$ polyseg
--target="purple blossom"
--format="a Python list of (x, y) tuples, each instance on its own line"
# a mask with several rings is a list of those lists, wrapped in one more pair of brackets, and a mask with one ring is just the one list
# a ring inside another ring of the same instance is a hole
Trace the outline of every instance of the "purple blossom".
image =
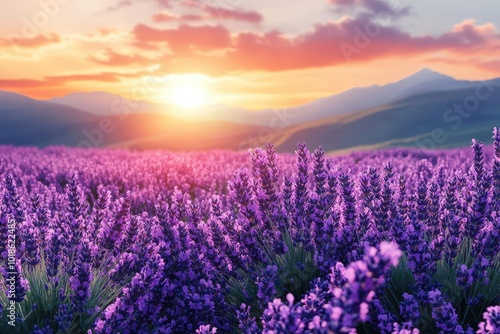
[(404, 324), (410, 327), (418, 327), (418, 323), (421, 315), (420, 313), (418, 301), (413, 297), (415, 296), (405, 293), (403, 295), (403, 300), (399, 305), (401, 317), (405, 320)]
[(196, 330), (196, 334), (215, 334), (217, 333), (217, 329), (216, 327), (212, 327), (209, 325), (200, 325), (200, 327)]
[[(85, 150), (49, 147), (44, 149), (0, 147), (0, 235), (15, 235), (15, 257), (2, 263), (2, 290), (10, 289), (8, 268), (15, 275), (12, 296), (26, 312), (22, 320), (33, 334), (69, 331), (104, 333), (226, 333), (348, 333), (364, 322), (381, 333), (416, 333), (430, 329), (422, 324), (432, 315), (430, 327), (444, 333), (471, 333), (486, 308), (478, 333), (498, 333), (498, 297), (485, 292), (493, 289), (500, 239), (500, 132), (494, 129), (493, 150), (474, 140), (472, 150), (417, 152), (407, 148), (329, 157), (320, 147), (311, 154), (304, 144), (299, 144), (296, 154), (277, 154), (270, 143), (263, 149), (253, 149), (251, 154), (224, 152), (136, 152), (125, 150)], [(0, 241), (1, 258), (8, 259), (8, 237)], [(295, 288), (298, 279), (303, 284), (284, 299), (288, 287)], [(452, 269), (452, 278), (440, 275)], [(54, 304), (48, 313), (47, 300)]]
[(78, 248), (77, 257), (73, 269), (73, 273), (70, 278), (70, 286), (72, 290), (71, 298), (73, 309), (78, 312), (84, 310), (88, 300), (91, 296), (91, 284), (93, 279), (92, 264), (92, 251), (90, 241), (83, 239), (81, 244)]
[(239, 311), (238, 309), (236, 312), (238, 321), (238, 329), (244, 334), (255, 334), (260, 332), (261, 330), (258, 328), (255, 317), (251, 317), (250, 313), (251, 307), (244, 304), (242, 304)]
[(470, 287), (474, 281), (473, 274), (473, 270), (468, 268), (466, 265), (462, 265), (457, 269), (456, 276), (456, 285), (462, 289), (466, 289)]
[(478, 334), (496, 334), (500, 333), (500, 306), (491, 306), (487, 308), (486, 312), (484, 312), (483, 317), (485, 321), (480, 323), (479, 326)]
[(439, 290), (434, 290), (429, 292), (429, 301), (432, 307), (432, 316), (436, 322), (436, 326), (440, 329), (443, 334), (450, 333), (448, 334), (457, 333), (464, 333), (463, 327), (459, 324), (458, 319), (456, 312), (450, 302), (446, 302), (442, 294)]
[(258, 290), (257, 295), (260, 304), (263, 309), (267, 307), (267, 304), (273, 300), (276, 293), (276, 283), (275, 283), (278, 279), (277, 275), (278, 271), (278, 268), (275, 264), (274, 266), (268, 265), (262, 272), (262, 274), (258, 277), (256, 282)]

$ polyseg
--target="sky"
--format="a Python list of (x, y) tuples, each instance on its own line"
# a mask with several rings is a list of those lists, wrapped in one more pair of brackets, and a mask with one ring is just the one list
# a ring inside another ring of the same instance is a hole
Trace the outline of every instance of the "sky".
[(426, 67), (459, 79), (476, 80), (500, 77), (500, 4), (497, 0), (421, 0), (417, 1), (395, 0), (121, 0), (26, 0), (0, 3), (0, 90), (12, 91), (38, 99), (48, 99), (76, 92), (106, 91), (136, 100), (181, 104), (185, 102), (220, 103), (251, 109), (284, 108), (302, 104), (356, 87), (394, 82)]

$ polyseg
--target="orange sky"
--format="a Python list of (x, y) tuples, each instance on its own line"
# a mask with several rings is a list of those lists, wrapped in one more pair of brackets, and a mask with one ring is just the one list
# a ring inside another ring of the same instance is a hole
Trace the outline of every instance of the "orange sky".
[(442, 0), (437, 11), (435, 1), (424, 0), (418, 3), (377, 0), (276, 0), (272, 2), (261, 0), (118, 0), (114, 1), (52, 0), (0, 3), (0, 89), (13, 91), (40, 99), (47, 99), (79, 91), (106, 91), (134, 99), (143, 99), (161, 103), (171, 103), (179, 84), (196, 85), (206, 93), (206, 103), (222, 103), (253, 109), (293, 106), (355, 87), (396, 81), (425, 67), (462, 79), (478, 80), (500, 76), (500, 35), (498, 17), (499, 4), (487, 2), (483, 5), (464, 0)]

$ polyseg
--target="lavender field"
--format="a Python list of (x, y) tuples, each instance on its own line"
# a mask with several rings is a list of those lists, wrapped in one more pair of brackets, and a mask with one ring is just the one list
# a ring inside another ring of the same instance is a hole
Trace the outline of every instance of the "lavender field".
[(0, 242), (2, 283), (0, 333), (219, 333), (500, 333), (500, 130), (494, 130), (493, 147), (473, 141), (472, 148), (429, 152), (398, 149), (328, 157), (320, 148), (310, 152), (304, 144), (299, 144), (295, 155), (275, 154), (272, 145), (246, 153), (216, 151), (197, 153), (171, 153), (163, 151), (134, 152), (126, 150), (0, 147)]

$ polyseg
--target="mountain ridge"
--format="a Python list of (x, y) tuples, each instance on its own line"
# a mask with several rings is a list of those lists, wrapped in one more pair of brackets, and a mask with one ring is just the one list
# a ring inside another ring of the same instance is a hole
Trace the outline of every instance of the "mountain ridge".
[[(425, 68), (409, 76), (385, 85), (373, 85), (365, 87), (355, 87), (337, 94), (326, 96), (304, 104), (284, 109), (291, 115), (288, 126), (320, 119), (330, 116), (353, 112), (385, 104), (414, 94), (438, 90), (446, 90), (463, 89), (475, 83), (470, 81), (456, 80), (453, 77)], [(173, 117), (184, 118), (185, 110), (176, 106), (165, 104), (158, 104), (145, 101), (133, 101), (121, 96), (98, 91), (96, 92), (79, 92), (48, 100), (48, 102), (60, 104), (83, 110), (101, 116), (112, 116), (116, 114), (112, 109), (119, 109), (128, 106), (129, 112), (164, 112)], [(191, 110), (188, 114), (197, 114), (198, 120), (206, 121), (210, 120), (223, 121), (261, 126), (268, 126), (282, 108), (270, 108), (253, 111), (238, 107), (217, 103)]]
[[(221, 104), (206, 106), (201, 114), (181, 115), (182, 110), (172, 106), (155, 105), (145, 101), (135, 102), (106, 92), (78, 93), (45, 101), (36, 100), (13, 92), (0, 91), (0, 144), (39, 146), (56, 145), (77, 146), (83, 142), (90, 143), (93, 135), (95, 140), (90, 144), (96, 146), (142, 149), (181, 149), (194, 150), (215, 148), (232, 150), (264, 145), (267, 140), (274, 141), (278, 150), (293, 152), (298, 141), (305, 141), (313, 147), (321, 145), (328, 151), (345, 151), (355, 147), (384, 147), (392, 145), (419, 146), (408, 138), (424, 138), (436, 128), (446, 128), (450, 120), (462, 127), (457, 131), (451, 131), (446, 143), (436, 143), (436, 147), (466, 146), (466, 139), (460, 137), (460, 133), (467, 132), (467, 142), (471, 134), (483, 134), (488, 127), (500, 126), (500, 84), (500, 79), (492, 80), (494, 90), (488, 99), (480, 101), (480, 109), (485, 110), (482, 117), (458, 118), (456, 114), (443, 115), (455, 104), (478, 93), (476, 88), (479, 82), (457, 80), (426, 68), (412, 75), (396, 82), (381, 86), (357, 87), (336, 95), (325, 97), (304, 105), (287, 109), (266, 109), (259, 111), (250, 111)], [(110, 102), (119, 101), (121, 108), (132, 103), (145, 108), (121, 114), (109, 107)], [(114, 129), (107, 133), (103, 123)], [(95, 108), (92, 113), (87, 108)]]

